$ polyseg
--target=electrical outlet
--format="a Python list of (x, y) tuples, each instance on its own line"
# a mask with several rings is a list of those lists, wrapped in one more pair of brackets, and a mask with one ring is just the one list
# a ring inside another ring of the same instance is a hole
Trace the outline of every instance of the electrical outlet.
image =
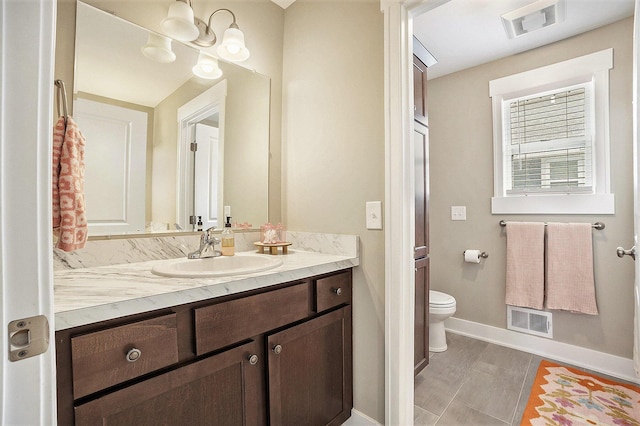
[(366, 225), (367, 229), (382, 229), (382, 216), (381, 201), (373, 201), (371, 202), (366, 202)]
[(466, 219), (466, 206), (451, 206), (451, 220), (456, 221), (465, 221)]

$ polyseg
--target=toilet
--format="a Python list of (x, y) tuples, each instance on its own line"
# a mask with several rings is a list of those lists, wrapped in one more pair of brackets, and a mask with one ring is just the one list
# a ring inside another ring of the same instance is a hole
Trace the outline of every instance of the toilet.
[(448, 294), (437, 291), (429, 290), (429, 352), (442, 352), (447, 349), (447, 345), (444, 324), (444, 320), (452, 316), (456, 311), (456, 301), (454, 297)]

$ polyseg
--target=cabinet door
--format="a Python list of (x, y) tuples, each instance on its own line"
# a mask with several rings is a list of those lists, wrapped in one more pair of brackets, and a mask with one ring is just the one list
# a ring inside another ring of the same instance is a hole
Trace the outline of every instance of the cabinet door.
[(75, 422), (77, 426), (87, 425), (122, 426), (159, 425), (264, 425), (266, 421), (264, 379), (264, 361), (262, 357), (262, 346), (257, 342), (250, 342), (241, 346), (152, 378), (148, 379), (81, 405), (75, 408)]
[(428, 126), (427, 94), (427, 67), (415, 54), (413, 57), (413, 72), (414, 94), (414, 119), (424, 125)]
[(429, 314), (428, 310), (429, 304), (429, 284), (428, 280), (429, 268), (429, 259), (425, 257), (419, 260), (415, 261), (415, 303), (414, 342), (414, 373), (416, 375), (428, 365), (429, 357)]
[(352, 405), (352, 353), (351, 330), (351, 307), (347, 306), (267, 337), (270, 422), (272, 426), (286, 425), (300, 426), (340, 425), (349, 417)]
[(429, 252), (428, 248), (429, 228), (429, 129), (417, 122), (414, 122), (414, 131), (413, 135), (414, 151), (414, 159), (415, 169), (414, 173), (415, 185), (415, 236), (414, 259), (419, 259), (427, 256)]

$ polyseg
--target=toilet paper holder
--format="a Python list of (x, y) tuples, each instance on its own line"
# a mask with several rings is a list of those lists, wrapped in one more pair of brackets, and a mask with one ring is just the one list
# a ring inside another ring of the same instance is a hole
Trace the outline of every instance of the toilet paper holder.
[[(484, 258), (485, 259), (489, 257), (489, 254), (487, 252), (483, 251), (479, 254), (480, 259), (481, 258)], [(463, 252), (463, 256), (465, 256), (466, 250)]]

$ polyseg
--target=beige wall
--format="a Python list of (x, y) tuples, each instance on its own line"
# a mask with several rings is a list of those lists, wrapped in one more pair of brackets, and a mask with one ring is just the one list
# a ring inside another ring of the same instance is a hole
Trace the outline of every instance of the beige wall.
[(354, 407), (382, 423), (384, 416), (384, 233), (365, 229), (365, 201), (384, 200), (383, 19), (378, 0), (358, 1), (299, 0), (285, 11), (283, 94), (283, 201), (284, 221), (290, 229), (317, 232), (356, 234), (360, 236), (361, 266), (354, 270), (353, 341), (354, 345)]
[[(631, 247), (633, 239), (632, 132), (631, 96), (632, 88), (632, 38), (633, 22), (630, 18), (567, 40), (427, 82), (430, 124), (431, 192), (430, 220), (431, 228), (431, 288), (449, 293), (458, 300), (455, 317), (506, 329), (505, 284), (505, 232), (498, 224), (499, 220), (583, 222), (603, 221), (607, 227), (602, 231), (594, 231), (594, 254), (597, 301), (600, 315), (594, 316), (553, 311), (554, 340), (628, 358), (632, 358), (633, 326), (633, 263), (629, 258), (617, 259), (615, 250), (617, 246)], [(611, 180), (616, 199), (616, 215), (545, 216), (529, 215), (491, 215), (490, 200), (493, 194), (492, 113), (487, 84), (490, 80), (598, 51), (614, 47), (614, 68), (610, 73), (610, 124)], [(490, 257), (479, 265), (462, 263), (462, 253), (467, 247), (489, 251)], [(467, 205), (467, 222), (450, 221), (450, 206)]]

